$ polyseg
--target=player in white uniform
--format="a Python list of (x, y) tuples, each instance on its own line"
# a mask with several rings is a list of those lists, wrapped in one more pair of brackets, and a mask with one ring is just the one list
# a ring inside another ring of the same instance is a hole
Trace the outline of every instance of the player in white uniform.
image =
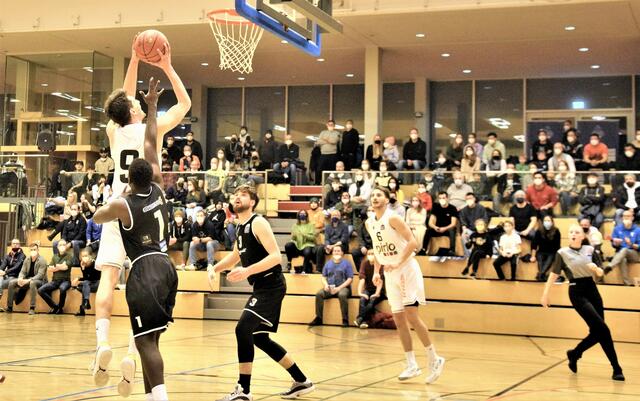
[[(112, 186), (114, 198), (118, 197), (124, 190), (128, 182), (128, 169), (133, 160), (144, 156), (144, 139), (146, 126), (142, 122), (145, 116), (139, 101), (135, 99), (139, 59), (133, 49), (122, 89), (115, 90), (109, 97), (105, 105), (105, 111), (110, 120), (106, 129), (115, 165), (114, 177)], [(96, 296), (96, 324), (97, 348), (92, 367), (95, 384), (103, 387), (109, 380), (107, 369), (112, 356), (112, 351), (108, 341), (113, 298), (113, 291), (119, 277), (126, 255), (117, 222), (104, 224), (95, 268), (102, 271), (100, 283)], [(158, 151), (160, 151), (163, 135), (179, 124), (191, 107), (191, 101), (184, 85), (172, 66), (170, 46), (166, 44), (164, 52), (159, 51), (161, 61), (151, 64), (162, 69), (169, 79), (177, 99), (177, 103), (161, 116), (157, 117)], [(118, 386), (119, 394), (126, 397), (131, 393), (135, 371), (135, 343), (131, 335), (128, 354), (121, 363), (122, 378)]]
[(426, 349), (429, 369), (429, 374), (426, 379), (427, 384), (435, 382), (441, 374), (446, 360), (436, 354), (435, 347), (430, 340), (428, 328), (419, 315), (418, 306), (426, 304), (423, 276), (415, 255), (418, 244), (409, 228), (400, 216), (388, 209), (390, 196), (386, 188), (377, 187), (373, 190), (370, 199), (375, 215), (370, 217), (366, 220), (366, 227), (372, 239), (375, 262), (373, 282), (376, 286), (381, 284), (380, 270), (383, 266), (388, 300), (390, 305), (407, 361), (407, 367), (397, 378), (402, 381), (421, 375), (421, 371), (416, 361), (414, 353), (409, 323), (412, 326)]

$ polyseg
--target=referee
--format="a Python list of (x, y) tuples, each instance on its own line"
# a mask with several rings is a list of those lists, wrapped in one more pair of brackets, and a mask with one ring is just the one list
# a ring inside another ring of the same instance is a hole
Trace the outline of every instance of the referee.
[(569, 230), (570, 243), (568, 247), (561, 248), (556, 255), (540, 302), (545, 308), (549, 306), (549, 290), (562, 271), (569, 280), (569, 297), (572, 305), (576, 311), (584, 320), (589, 328), (589, 334), (572, 350), (567, 351), (568, 365), (572, 372), (577, 373), (577, 362), (587, 350), (599, 342), (613, 368), (612, 380), (625, 381), (621, 366), (619, 365), (610, 330), (604, 320), (604, 311), (602, 299), (593, 278), (594, 274), (599, 277), (603, 275), (603, 270), (598, 266), (602, 264), (601, 256), (595, 252), (593, 247), (588, 245), (582, 245), (584, 234), (582, 228), (577, 225), (572, 225)]

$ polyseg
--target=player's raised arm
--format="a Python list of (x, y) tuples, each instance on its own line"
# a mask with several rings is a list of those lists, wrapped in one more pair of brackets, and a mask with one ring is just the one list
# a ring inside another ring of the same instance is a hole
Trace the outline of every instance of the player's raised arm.
[(93, 217), (94, 222), (98, 224), (102, 224), (119, 219), (125, 227), (129, 227), (131, 224), (131, 220), (128, 208), (125, 200), (121, 198), (117, 198), (107, 203), (97, 210)]
[(157, 90), (160, 81), (152, 77), (149, 82), (149, 88), (146, 94), (141, 90), (140, 93), (148, 107), (147, 120), (145, 131), (144, 155), (145, 160), (150, 163), (153, 173), (153, 181), (161, 185), (162, 183), (162, 176), (158, 158), (157, 145), (158, 140), (157, 117), (157, 100), (164, 90), (165, 89)]
[(135, 51), (134, 47), (136, 40), (137, 35), (133, 38), (132, 47), (131, 57), (125, 77), (123, 85), (123, 88), (128, 96), (136, 97), (137, 75), (139, 63), (139, 59)]
[(177, 99), (177, 103), (173, 106), (164, 114), (158, 118), (158, 135), (163, 135), (178, 125), (183, 119), (191, 107), (191, 100), (183, 83), (171, 64), (171, 50), (168, 42), (165, 46), (164, 53), (159, 50), (160, 56), (160, 61), (151, 64), (162, 69), (167, 76), (171, 84)]

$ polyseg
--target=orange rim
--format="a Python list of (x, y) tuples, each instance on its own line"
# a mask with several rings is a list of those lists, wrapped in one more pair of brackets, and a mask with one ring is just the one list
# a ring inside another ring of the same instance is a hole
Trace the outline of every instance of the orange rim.
[[(218, 10), (214, 10), (207, 12), (206, 16), (210, 21), (230, 25), (252, 25), (253, 23), (245, 19), (241, 16), (233, 9), (220, 9)], [(226, 14), (234, 18), (239, 19), (235, 21), (233, 20), (226, 20), (215, 18), (219, 15), (223, 15)]]

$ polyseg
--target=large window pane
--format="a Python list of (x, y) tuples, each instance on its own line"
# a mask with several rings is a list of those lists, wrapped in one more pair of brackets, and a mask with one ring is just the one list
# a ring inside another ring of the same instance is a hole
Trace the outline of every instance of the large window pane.
[(472, 132), (472, 81), (453, 81), (451, 82), (432, 82), (430, 87), (431, 99), (431, 132), (436, 134), (431, 136), (433, 148), (432, 155), (433, 157), (437, 151), (444, 150), (449, 145), (452, 139), (450, 135), (457, 132), (465, 134)]
[(364, 85), (361, 84), (357, 85), (334, 85), (333, 90), (333, 117), (337, 124), (344, 125), (347, 119), (353, 120), (355, 128), (362, 134), (364, 134)]
[(382, 136), (395, 136), (398, 141), (398, 145), (400, 149), (404, 139), (408, 138), (409, 130), (415, 126), (414, 103), (415, 92), (414, 87), (414, 83), (389, 83), (383, 85), (383, 95)]
[(286, 130), (285, 117), (285, 87), (263, 87), (261, 88), (245, 88), (245, 95), (246, 125), (252, 138), (259, 140), (267, 129), (271, 129), (275, 136), (276, 140), (282, 141), (284, 132)]
[(499, 138), (505, 145), (508, 155), (519, 155), (523, 150), (523, 112), (522, 108), (523, 100), (523, 80), (494, 80), (492, 81), (476, 81), (476, 130), (480, 140), (484, 142), (487, 133), (496, 132)]
[(329, 86), (297, 86), (293, 87), (289, 87), (289, 124), (288, 129), (292, 136), (292, 140), (300, 146), (300, 159), (308, 163), (315, 139), (322, 130), (326, 129), (326, 122), (329, 117)]
[[(242, 88), (218, 88), (218, 89), (208, 89), (208, 113), (207, 136), (207, 161), (216, 153), (217, 148), (225, 146), (225, 137), (229, 137), (233, 133), (238, 133), (242, 123)], [(210, 163), (207, 162), (203, 164), (208, 167)]]
[(566, 78), (550, 79), (527, 79), (527, 110), (580, 109), (627, 108), (632, 108), (631, 89), (631, 76), (615, 77)]

